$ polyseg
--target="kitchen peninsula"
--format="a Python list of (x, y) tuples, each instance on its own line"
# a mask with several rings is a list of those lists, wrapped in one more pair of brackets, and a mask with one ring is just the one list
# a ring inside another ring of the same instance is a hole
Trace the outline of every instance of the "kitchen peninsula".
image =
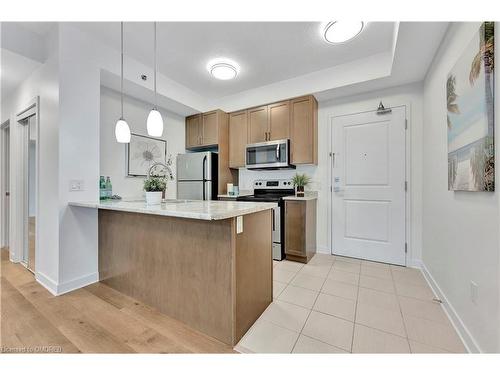
[(273, 203), (214, 201), (191, 201), (174, 200), (154, 206), (148, 206), (142, 201), (70, 202), (74, 209), (99, 209), (99, 278), (101, 282), (201, 331), (227, 344), (234, 346), (272, 301), (272, 208), (277, 206)]

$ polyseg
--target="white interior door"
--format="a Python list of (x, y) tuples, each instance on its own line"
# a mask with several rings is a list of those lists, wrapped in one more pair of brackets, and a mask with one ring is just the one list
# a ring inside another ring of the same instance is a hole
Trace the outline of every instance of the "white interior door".
[(337, 117), (333, 119), (332, 141), (334, 156), (333, 169), (332, 230), (333, 254), (401, 265), (406, 264), (405, 235), (405, 168), (405, 107), (398, 107), (385, 114), (379, 114), (375, 111)]

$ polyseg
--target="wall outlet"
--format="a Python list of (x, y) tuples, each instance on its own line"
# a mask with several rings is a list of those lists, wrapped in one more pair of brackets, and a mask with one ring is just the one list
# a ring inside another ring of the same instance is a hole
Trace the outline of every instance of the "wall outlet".
[(478, 297), (478, 284), (471, 280), (470, 283), (470, 292), (471, 300), (473, 303), (477, 303)]
[(72, 192), (77, 191), (83, 191), (84, 189), (84, 180), (70, 180), (69, 192), (70, 191)]

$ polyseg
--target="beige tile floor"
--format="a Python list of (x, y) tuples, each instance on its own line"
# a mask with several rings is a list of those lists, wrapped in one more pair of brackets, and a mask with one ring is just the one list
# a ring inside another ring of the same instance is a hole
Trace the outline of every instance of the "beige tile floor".
[(306, 265), (288, 261), (274, 262), (273, 302), (249, 330), (235, 348), (241, 352), (266, 353), (427, 353), (465, 352), (464, 346), (440, 305), (433, 301), (434, 296), (420, 270), (349, 258), (318, 254)]

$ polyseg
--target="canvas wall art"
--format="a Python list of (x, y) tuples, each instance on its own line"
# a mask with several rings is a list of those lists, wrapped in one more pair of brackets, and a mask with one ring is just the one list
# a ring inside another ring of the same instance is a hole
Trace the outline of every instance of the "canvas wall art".
[(455, 191), (494, 191), (495, 187), (494, 170), (495, 165), (494, 150), (494, 22), (484, 22), (478, 30), (448, 75), (446, 84), (447, 102), (448, 148), (448, 189)]
[(136, 134), (131, 134), (131, 138), (130, 142), (127, 146), (127, 176), (147, 176), (147, 173), (150, 166), (156, 162), (166, 163), (166, 158), (167, 146), (165, 140), (145, 136)]

